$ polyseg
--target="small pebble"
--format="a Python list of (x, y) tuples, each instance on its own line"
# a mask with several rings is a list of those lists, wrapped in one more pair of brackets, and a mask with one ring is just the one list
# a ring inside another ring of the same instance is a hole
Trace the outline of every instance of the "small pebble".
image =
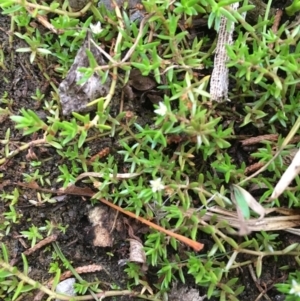
[(274, 301), (284, 301), (285, 299), (285, 295), (277, 295), (274, 297)]
[[(67, 295), (72, 296), (76, 296), (76, 294), (74, 288), (74, 284), (76, 279), (74, 278), (69, 278), (59, 283), (58, 284), (56, 288), (56, 293), (64, 294)], [(60, 299), (56, 299), (55, 301), (61, 301)]]

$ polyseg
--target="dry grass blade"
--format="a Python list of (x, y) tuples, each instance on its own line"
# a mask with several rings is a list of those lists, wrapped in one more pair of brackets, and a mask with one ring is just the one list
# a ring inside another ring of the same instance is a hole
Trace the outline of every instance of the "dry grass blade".
[[(115, 174), (109, 174), (109, 177), (113, 179), (128, 179), (136, 177), (140, 175), (142, 173), (119, 173)], [(93, 177), (100, 178), (104, 176), (104, 173), (92, 172), (85, 172), (81, 174), (75, 179), (75, 183), (76, 182), (84, 178), (89, 177)]]
[(300, 116), (298, 116), (298, 117), (292, 128), (289, 133), (284, 140), (280, 148), (275, 154), (273, 158), (266, 164), (254, 173), (240, 181), (239, 184), (245, 183), (246, 182), (253, 178), (265, 170), (266, 170), (269, 165), (277, 158), (280, 153), (284, 148), (286, 146), (294, 139), (295, 139), (295, 136), (300, 126)]
[(287, 169), (284, 173), (274, 189), (274, 190), (270, 198), (272, 200), (273, 200), (279, 197), (289, 185), (294, 178), (299, 174), (300, 170), (300, 151), (299, 149), (291, 163)]
[[(269, 217), (265, 217), (261, 220), (254, 218), (249, 219), (244, 221), (246, 227), (248, 231), (252, 232), (263, 231), (268, 231), (285, 230), (289, 232), (297, 229), (290, 230), (292, 228), (300, 226), (300, 213), (290, 209), (284, 209), (284, 215)], [(204, 221), (216, 220), (217, 222), (221, 221), (225, 221), (232, 227), (236, 229), (241, 229), (241, 221), (236, 212), (227, 210), (216, 206), (208, 208), (207, 212), (199, 219), (200, 224), (202, 219)], [(185, 214), (189, 216), (196, 213), (196, 209), (190, 208)], [(275, 210), (266, 210), (266, 214), (273, 212)], [(298, 232), (294, 234), (299, 235)]]

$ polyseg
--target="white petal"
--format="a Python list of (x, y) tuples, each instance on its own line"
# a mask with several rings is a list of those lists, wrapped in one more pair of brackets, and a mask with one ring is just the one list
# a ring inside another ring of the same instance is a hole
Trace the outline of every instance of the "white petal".
[(150, 183), (153, 193), (154, 192), (160, 191), (164, 189), (165, 187), (162, 183), (161, 178), (157, 178), (156, 180), (151, 180)]
[(167, 108), (165, 104), (161, 102), (159, 102), (159, 108), (154, 111), (155, 113), (161, 116), (164, 116), (167, 112)]
[(90, 27), (92, 31), (94, 34), (98, 34), (101, 33), (102, 29), (101, 27), (101, 23), (99, 22), (98, 21), (95, 25), (91, 24), (90, 23)]

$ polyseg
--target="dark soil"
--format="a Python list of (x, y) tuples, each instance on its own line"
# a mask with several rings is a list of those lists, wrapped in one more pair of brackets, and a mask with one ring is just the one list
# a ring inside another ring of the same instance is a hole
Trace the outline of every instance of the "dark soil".
[[(128, 243), (125, 235), (113, 244), (112, 248), (101, 248), (93, 246), (93, 237), (90, 224), (87, 216), (90, 202), (82, 197), (72, 196), (66, 196), (61, 203), (39, 207), (32, 205), (27, 200), (37, 200), (37, 191), (11, 185), (3, 188), (0, 183), (1, 193), (9, 194), (16, 187), (20, 193), (18, 204), (18, 214), (23, 215), (19, 223), (14, 225), (8, 235), (3, 237), (2, 241), (6, 246), (12, 259), (20, 259), (20, 254), (26, 250), (20, 238), (20, 231), (28, 230), (33, 224), (38, 227), (44, 226), (46, 219), (54, 224), (61, 224), (67, 226), (66, 233), (58, 236), (57, 242), (62, 252), (75, 268), (92, 264), (97, 264), (103, 266), (103, 272), (84, 274), (84, 279), (91, 282), (97, 279), (103, 283), (102, 289), (109, 290), (111, 284), (116, 284), (122, 289), (126, 289), (126, 274), (123, 268), (118, 265), (118, 261), (128, 254)], [(11, 48), (8, 41), (9, 36), (10, 18), (0, 14), (0, 43), (4, 53), (6, 70), (2, 70), (2, 79), (0, 83), (0, 94), (2, 98), (5, 92), (8, 92), (8, 98), (13, 100), (10, 110), (17, 115), (22, 108), (34, 110), (40, 116), (44, 115), (42, 108), (31, 98), (38, 87), (48, 100), (50, 96), (50, 89), (46, 81), (35, 64), (31, 65), (29, 61), (29, 55), (15, 52), (15, 49), (27, 46), (20, 40), (14, 37), (14, 43)], [(44, 283), (53, 276), (48, 272), (49, 264), (53, 261), (51, 248), (47, 247), (38, 250), (33, 254), (28, 256), (28, 261), (30, 268), (29, 276), (33, 279)], [(2, 166), (0, 171), (4, 173), (4, 181), (17, 182), (23, 182), (23, 173), (29, 174), (31, 170), (30, 161), (26, 152), (22, 152)], [(47, 159), (41, 168), (41, 174), (48, 174), (51, 182), (55, 183), (58, 172), (59, 158), (51, 148), (44, 149), (34, 148), (34, 152), (41, 158)], [(18, 148), (21, 144), (37, 139), (36, 135), (23, 137), (21, 131), (11, 130), (11, 147)], [(1, 116), (0, 138), (4, 139), (6, 131), (14, 128), (13, 122), (6, 116)], [(1, 218), (9, 204), (1, 198)], [(25, 301), (32, 301), (35, 294), (29, 294)], [(125, 296), (117, 300), (135, 300)], [(17, 266), (22, 270), (22, 266), (19, 262)], [(111, 252), (114, 256), (107, 254)]]
[[(60, 202), (53, 205), (49, 204), (39, 207), (30, 204), (27, 200), (36, 200), (38, 191), (31, 189), (16, 187), (20, 192), (18, 207), (18, 212), (22, 217), (19, 223), (14, 225), (9, 234), (3, 237), (2, 241), (9, 250), (11, 258), (19, 259), (21, 253), (27, 250), (20, 237), (20, 231), (28, 230), (30, 226), (34, 225), (38, 227), (44, 226), (46, 220), (50, 221), (55, 224), (59, 223), (68, 226), (65, 234), (59, 234), (57, 242), (66, 258), (72, 263), (73, 267), (78, 267), (93, 264), (98, 264), (104, 267), (103, 271), (81, 275), (88, 281), (102, 280), (102, 289), (110, 290), (110, 284), (115, 283), (122, 289), (126, 289), (127, 277), (123, 267), (117, 264), (119, 260), (126, 258), (128, 251), (128, 234), (125, 230), (114, 234), (114, 239), (112, 247), (93, 247), (93, 228), (88, 219), (88, 211), (91, 205), (89, 199), (79, 196), (67, 196)], [(2, 79), (0, 83), (0, 95), (8, 94), (8, 99), (12, 99), (11, 111), (18, 115), (21, 108), (31, 109), (41, 116), (44, 115), (42, 107), (31, 98), (38, 87), (44, 95), (46, 99), (50, 99), (50, 87), (36, 65), (29, 62), (29, 55), (15, 52), (18, 47), (27, 47), (21, 40), (14, 38), (13, 45), (9, 45), (8, 39), (9, 37), (10, 19), (0, 14), (0, 43), (4, 53), (6, 70), (2, 70)], [(263, 289), (269, 289), (268, 294), (272, 300), (277, 301), (283, 300), (280, 294), (271, 286), (279, 281), (284, 281), (287, 274), (277, 268), (284, 265), (294, 266), (289, 257), (279, 257), (277, 262), (272, 259), (265, 258), (263, 262), (263, 270), (260, 285)], [(29, 277), (44, 283), (52, 276), (48, 273), (49, 265), (52, 260), (52, 249), (47, 245), (27, 257), (30, 268)], [(19, 182), (24, 182), (23, 173), (31, 173), (31, 167), (27, 152), (21, 152), (1, 167), (1, 171), (4, 175), (4, 181)], [(53, 149), (36, 147), (32, 150), (39, 158), (44, 158), (40, 173), (48, 173), (51, 183), (55, 183), (61, 158), (57, 156)], [(243, 294), (239, 296), (239, 300), (255, 300), (260, 293), (247, 268), (243, 267), (230, 276), (239, 278), (241, 283), (246, 287)], [(7, 129), (11, 128), (11, 142), (10, 149), (15, 148), (26, 142), (37, 139), (36, 135), (22, 136), (21, 132), (14, 130), (14, 125), (7, 116), (1, 118), (0, 139), (4, 139)], [(199, 289), (200, 296), (206, 294), (204, 289), (188, 281), (187, 286)], [(147, 275), (149, 279), (157, 280), (155, 270), (150, 269)], [(2, 193), (10, 193), (15, 187), (11, 185), (2, 188)], [(5, 212), (9, 203), (1, 200), (1, 213)], [(283, 241), (288, 244), (294, 236), (285, 235)], [(132, 298), (125, 296), (116, 298), (113, 300), (135, 300)], [(32, 301), (35, 294), (27, 296), (26, 301)], [(22, 270), (20, 260), (16, 265)], [(99, 150), (99, 141), (94, 147)], [(187, 280), (191, 279), (187, 274)]]

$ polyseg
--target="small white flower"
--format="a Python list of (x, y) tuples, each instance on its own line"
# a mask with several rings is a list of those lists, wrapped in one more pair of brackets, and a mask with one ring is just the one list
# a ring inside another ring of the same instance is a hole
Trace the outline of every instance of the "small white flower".
[(167, 112), (167, 108), (165, 104), (161, 102), (159, 102), (159, 108), (153, 111), (155, 112), (155, 113), (161, 116), (164, 116)]
[(90, 24), (90, 27), (92, 31), (94, 34), (98, 34), (101, 33), (102, 29), (101, 27), (101, 23), (99, 21), (94, 25), (95, 24)]
[(164, 189), (165, 187), (166, 186), (162, 184), (161, 178), (157, 178), (156, 180), (151, 180), (150, 183), (153, 193), (154, 192), (160, 191)]
[(300, 284), (298, 283), (297, 282), (297, 281), (293, 279), (292, 282), (292, 286), (289, 292), (291, 294), (293, 294), (299, 297), (300, 297)]

